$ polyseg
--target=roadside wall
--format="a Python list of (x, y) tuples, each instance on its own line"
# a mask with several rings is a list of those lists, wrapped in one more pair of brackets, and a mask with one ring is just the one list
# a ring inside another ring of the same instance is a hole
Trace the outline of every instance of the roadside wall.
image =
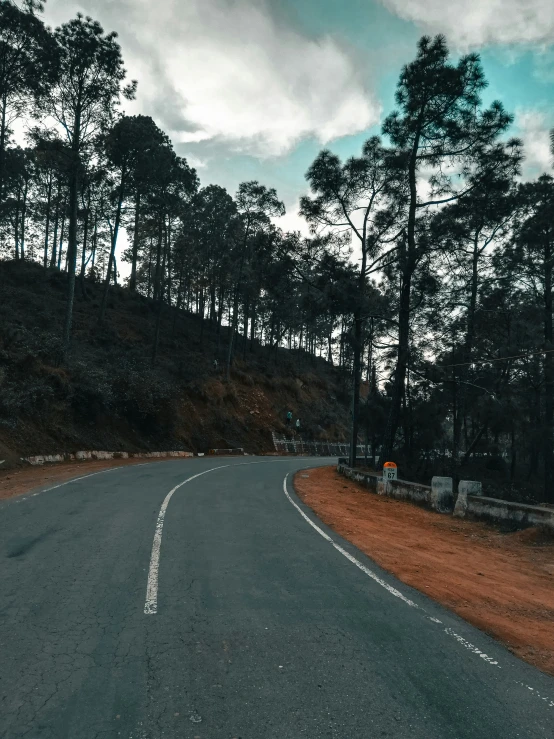
[(481, 492), (481, 483), (473, 481), (460, 481), (455, 506), (451, 478), (441, 477), (434, 477), (430, 487), (400, 480), (392, 481), (385, 481), (379, 476), (351, 468), (340, 459), (336, 470), (344, 476), (368, 488), (371, 492), (401, 500), (409, 500), (418, 505), (443, 513), (451, 513), (457, 517), (468, 517), (497, 524), (505, 524), (519, 528), (525, 528), (531, 526), (540, 526), (554, 532), (554, 509), (538, 506), (510, 502), (483, 496)]
[(477, 519), (495, 523), (502, 522), (518, 528), (525, 528), (531, 526), (540, 526), (554, 531), (554, 510), (538, 506), (516, 503), (480, 496), (467, 495), (467, 515)]
[(338, 472), (342, 474), (346, 477), (360, 483), (375, 493), (401, 500), (409, 500), (419, 505), (426, 507), (431, 507), (431, 487), (426, 486), (401, 480), (387, 481), (383, 481), (381, 477), (350, 468), (345, 463), (339, 463), (337, 467)]
[(137, 453), (117, 452), (86, 450), (88, 451), (78, 451), (74, 454), (67, 453), (54, 455), (39, 455), (21, 458), (22, 461), (27, 462), (33, 466), (38, 466), (50, 463), (57, 463), (66, 461), (83, 460), (103, 460), (116, 459), (139, 458), (187, 457), (193, 457), (193, 452), (177, 451), (151, 452), (145, 453)]

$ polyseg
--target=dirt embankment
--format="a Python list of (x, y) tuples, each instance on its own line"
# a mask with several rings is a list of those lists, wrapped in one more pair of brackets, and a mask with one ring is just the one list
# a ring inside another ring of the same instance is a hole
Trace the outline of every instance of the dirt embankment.
[[(116, 467), (136, 465), (145, 463), (145, 459), (123, 459), (104, 461), (69, 462), (35, 467), (29, 467), (0, 471), (0, 500), (24, 494), (34, 489), (46, 486), (53, 486), (74, 478), (91, 474)], [(157, 459), (149, 459), (147, 463), (153, 463), (173, 461), (183, 461), (183, 459), (173, 458), (161, 458)]]
[(282, 430), (288, 409), (301, 420), (304, 431), (314, 438), (342, 440), (348, 431), (349, 400), (342, 373), (322, 358), (238, 337), (230, 381), (225, 381), (225, 369), (230, 329), (168, 305), (162, 315), (157, 354), (153, 360), (153, 344), (156, 333), (157, 308), (152, 300), (119, 287), (111, 289), (105, 321), (99, 325), (98, 316), (103, 287), (87, 279), (85, 295), (80, 288), (76, 291), (71, 352), (62, 363), (60, 355), (68, 276), (56, 270), (45, 270), (36, 263), (0, 261), (0, 459), (5, 467), (17, 465), (21, 457), (91, 449), (129, 452), (180, 449), (205, 452), (210, 448), (244, 447), (250, 453), (272, 451), (271, 429)]
[(375, 495), (341, 476), (332, 467), (309, 470), (309, 477), (295, 476), (295, 487), (303, 501), (329, 526), (405, 583), (419, 590), (453, 611), (475, 626), (501, 641), (515, 654), (549, 674), (554, 675), (554, 538), (533, 528), (507, 535), (481, 523), (439, 515), (411, 504)]

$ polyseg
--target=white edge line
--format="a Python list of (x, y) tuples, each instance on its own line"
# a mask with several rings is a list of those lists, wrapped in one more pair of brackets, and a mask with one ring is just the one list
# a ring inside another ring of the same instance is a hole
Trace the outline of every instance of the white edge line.
[[(134, 468), (149, 465), (157, 462), (148, 462), (136, 464), (124, 465), (120, 465), (79, 477), (71, 479), (57, 485), (47, 488), (39, 490), (33, 493), (27, 493), (15, 497), (12, 502), (15, 503), (19, 503), (43, 493), (57, 489), (61, 487), (90, 477), (124, 468), (130, 467)], [(9, 498), (1, 502), (9, 502)]]
[[(360, 562), (352, 555), (339, 545), (310, 519), (293, 500), (290, 495), (287, 488), (287, 481), (290, 473), (285, 476), (283, 483), (283, 489), (287, 498), (309, 524), (338, 551), (357, 567), (391, 594), (404, 602), (408, 605), (426, 613), (426, 610), (405, 596), (398, 590), (389, 584)], [(459, 643), (467, 649), (477, 655), (488, 664), (501, 668), (498, 662), (466, 640), (450, 628), (444, 628), (444, 632), (455, 639)], [(435, 623), (442, 624), (440, 620), (426, 614), (426, 618)]]
[(308, 517), (292, 499), (287, 489), (288, 474), (284, 477), (283, 487), (284, 493), (292, 504), (312, 527), (336, 549), (368, 576), (388, 591), (389, 593), (405, 602), (408, 605), (417, 609), (419, 606), (414, 602), (405, 596), (398, 590), (389, 584), (360, 562), (352, 555), (340, 546)]
[(39, 491), (33, 495), (43, 492), (48, 492), (74, 482), (76, 482), (97, 475), (113, 471), (120, 468), (118, 467), (113, 467), (93, 473), (88, 474), (83, 476), (72, 479), (46, 489)]

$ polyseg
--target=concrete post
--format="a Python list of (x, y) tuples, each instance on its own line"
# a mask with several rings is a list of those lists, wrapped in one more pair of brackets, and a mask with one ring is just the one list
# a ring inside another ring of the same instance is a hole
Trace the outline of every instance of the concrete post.
[(470, 495), (482, 495), (482, 486), (481, 482), (460, 480), (458, 488), (458, 495), (453, 515), (457, 517), (465, 517), (468, 505), (467, 496)]
[(389, 492), (389, 488), (390, 484), (387, 480), (381, 477), (377, 479), (376, 491), (378, 495), (387, 495)]
[(439, 512), (446, 512), (451, 509), (453, 498), (453, 483), (451, 477), (440, 477), (436, 476), (432, 478), (431, 491), (431, 502), (433, 509)]

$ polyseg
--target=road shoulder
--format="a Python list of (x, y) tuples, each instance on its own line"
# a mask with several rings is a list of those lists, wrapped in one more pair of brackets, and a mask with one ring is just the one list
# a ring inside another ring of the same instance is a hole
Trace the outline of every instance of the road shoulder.
[(470, 623), (500, 641), (516, 655), (549, 674), (554, 676), (554, 540), (533, 529), (506, 535), (483, 523), (456, 519), (420, 508), (410, 503), (375, 495), (337, 473), (333, 466), (300, 471), (294, 478), (294, 486), (300, 499), (327, 525), (403, 582), (417, 589), (456, 613)]
[[(6, 470), (0, 473), (0, 501), (25, 494), (44, 487), (52, 486), (83, 476), (118, 467), (134, 466), (145, 463), (144, 458), (129, 458), (131, 459), (93, 460), (66, 462)], [(183, 461), (183, 458), (175, 458), (167, 457), (148, 459), (147, 464), (172, 461)]]

